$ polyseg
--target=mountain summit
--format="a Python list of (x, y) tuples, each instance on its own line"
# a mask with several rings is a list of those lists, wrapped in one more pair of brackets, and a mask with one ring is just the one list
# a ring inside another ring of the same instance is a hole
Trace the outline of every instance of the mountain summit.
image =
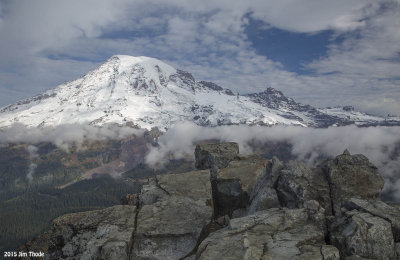
[(99, 67), (78, 79), (58, 86), (41, 94), (16, 103), (0, 109), (0, 128), (9, 126), (16, 122), (30, 127), (53, 126), (64, 124), (83, 123), (98, 126), (111, 123), (122, 125), (130, 125), (148, 129), (155, 127), (165, 130), (177, 123), (183, 121), (191, 121), (199, 125), (210, 126), (233, 124), (266, 125), (280, 124), (319, 127), (357, 123), (362, 124), (381, 124), (385, 119), (342, 109), (316, 109), (311, 106), (299, 104), (292, 99), (285, 96), (279, 91), (269, 87), (265, 92), (244, 95), (234, 94), (231, 90), (223, 88), (211, 82), (198, 81), (188, 72), (176, 69), (161, 61), (153, 58), (118, 55), (112, 57)]

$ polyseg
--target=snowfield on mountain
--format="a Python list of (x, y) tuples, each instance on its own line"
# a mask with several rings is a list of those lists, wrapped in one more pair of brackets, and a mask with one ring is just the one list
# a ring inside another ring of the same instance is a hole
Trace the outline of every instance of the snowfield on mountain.
[(239, 94), (210, 82), (195, 80), (192, 74), (172, 67), (161, 61), (153, 58), (116, 55), (96, 69), (76, 80), (62, 84), (55, 88), (38, 95), (0, 109), (0, 128), (7, 127), (15, 123), (19, 123), (29, 127), (55, 126), (65, 124), (87, 124), (98, 126), (109, 124), (125, 125), (149, 129), (157, 127), (164, 132), (178, 122), (191, 121), (202, 126), (211, 126), (235, 124), (260, 125), (294, 125), (314, 127), (324, 127), (353, 124), (364, 125), (400, 125), (400, 118), (394, 117), (389, 120), (381, 117), (371, 116), (340, 107), (331, 109), (318, 109), (308, 105), (304, 105), (284, 96), (280, 91), (270, 88), (260, 93), (248, 94)]

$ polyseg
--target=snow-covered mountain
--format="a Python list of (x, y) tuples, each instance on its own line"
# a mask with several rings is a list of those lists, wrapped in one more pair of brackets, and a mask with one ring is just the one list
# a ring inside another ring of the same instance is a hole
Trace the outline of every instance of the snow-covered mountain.
[[(304, 105), (284, 96), (280, 91), (270, 88), (260, 93), (240, 95), (210, 82), (198, 81), (189, 73), (172, 67), (157, 59), (146, 57), (135, 57), (119, 55), (112, 57), (97, 69), (74, 81), (63, 84), (42, 94), (16, 103), (0, 109), (0, 128), (9, 126), (16, 122), (30, 127), (53, 126), (64, 124), (83, 123), (99, 126), (110, 123), (122, 125), (129, 125), (149, 129), (155, 126), (162, 130), (166, 130), (176, 123), (184, 121), (192, 121), (199, 125), (212, 126), (227, 124), (271, 125), (280, 124), (320, 127), (327, 127), (332, 125), (359, 124), (384, 124), (387, 120), (340, 108), (332, 109), (317, 109), (309, 105)], [(395, 117), (392, 121), (399, 124), (400, 120)]]

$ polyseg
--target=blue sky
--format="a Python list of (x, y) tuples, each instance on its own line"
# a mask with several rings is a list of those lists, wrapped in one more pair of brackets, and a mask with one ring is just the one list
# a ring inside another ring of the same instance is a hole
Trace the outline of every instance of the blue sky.
[(137, 0), (133, 1), (89, 0), (84, 1), (72, 0), (22, 0), (18, 1), (0, 0), (0, 107), (39, 93), (65, 81), (73, 80), (95, 68), (111, 56), (117, 54), (154, 57), (192, 73), (199, 80), (209, 80), (242, 93), (257, 92), (271, 86), (280, 90), (299, 101), (321, 107), (351, 104), (363, 111), (379, 114), (400, 114), (400, 14), (400, 0), (283, 0), (279, 1), (265, 0), (234, 1), (230, 0), (204, 0), (199, 3), (187, 0)]

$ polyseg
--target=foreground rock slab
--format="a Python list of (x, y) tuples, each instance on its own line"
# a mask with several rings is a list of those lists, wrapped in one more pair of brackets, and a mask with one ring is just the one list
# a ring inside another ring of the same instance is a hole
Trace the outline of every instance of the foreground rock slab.
[(136, 206), (119, 205), (101, 210), (92, 211), (69, 214), (60, 217), (54, 220), (50, 236), (48, 254), (46, 254), (45, 259), (129, 259), (129, 255), (133, 240), (133, 234), (135, 227)]
[(395, 242), (400, 242), (400, 209), (397, 207), (393, 207), (381, 201), (376, 200), (372, 200), (368, 201), (355, 198), (352, 198), (344, 204), (344, 208), (348, 210), (356, 210), (369, 213), (374, 216), (376, 216), (388, 221), (391, 224)]
[(274, 208), (241, 218), (231, 219), (228, 227), (215, 232), (209, 235), (199, 246), (196, 257), (203, 260), (210, 259), (244, 259), (248, 260), (253, 259), (340, 259), (339, 251), (335, 247), (325, 244), (325, 232), (320, 224), (310, 218), (308, 210), (304, 209), (280, 209)]
[(390, 223), (382, 218), (376, 217), (368, 213), (364, 213), (354, 210), (345, 213), (345, 216), (337, 219), (331, 226), (330, 240), (333, 245), (340, 249), (342, 256), (351, 257), (362, 257), (370, 259), (395, 259), (396, 255), (394, 241)]
[(193, 171), (188, 173), (164, 175), (157, 176), (156, 181), (144, 188), (145, 192), (141, 195), (146, 195), (138, 214), (137, 219), (137, 228), (134, 237), (134, 243), (131, 259), (180, 259), (190, 254), (196, 247), (202, 233), (210, 222), (213, 215), (212, 198), (210, 178), (210, 174), (208, 170), (202, 171)]

